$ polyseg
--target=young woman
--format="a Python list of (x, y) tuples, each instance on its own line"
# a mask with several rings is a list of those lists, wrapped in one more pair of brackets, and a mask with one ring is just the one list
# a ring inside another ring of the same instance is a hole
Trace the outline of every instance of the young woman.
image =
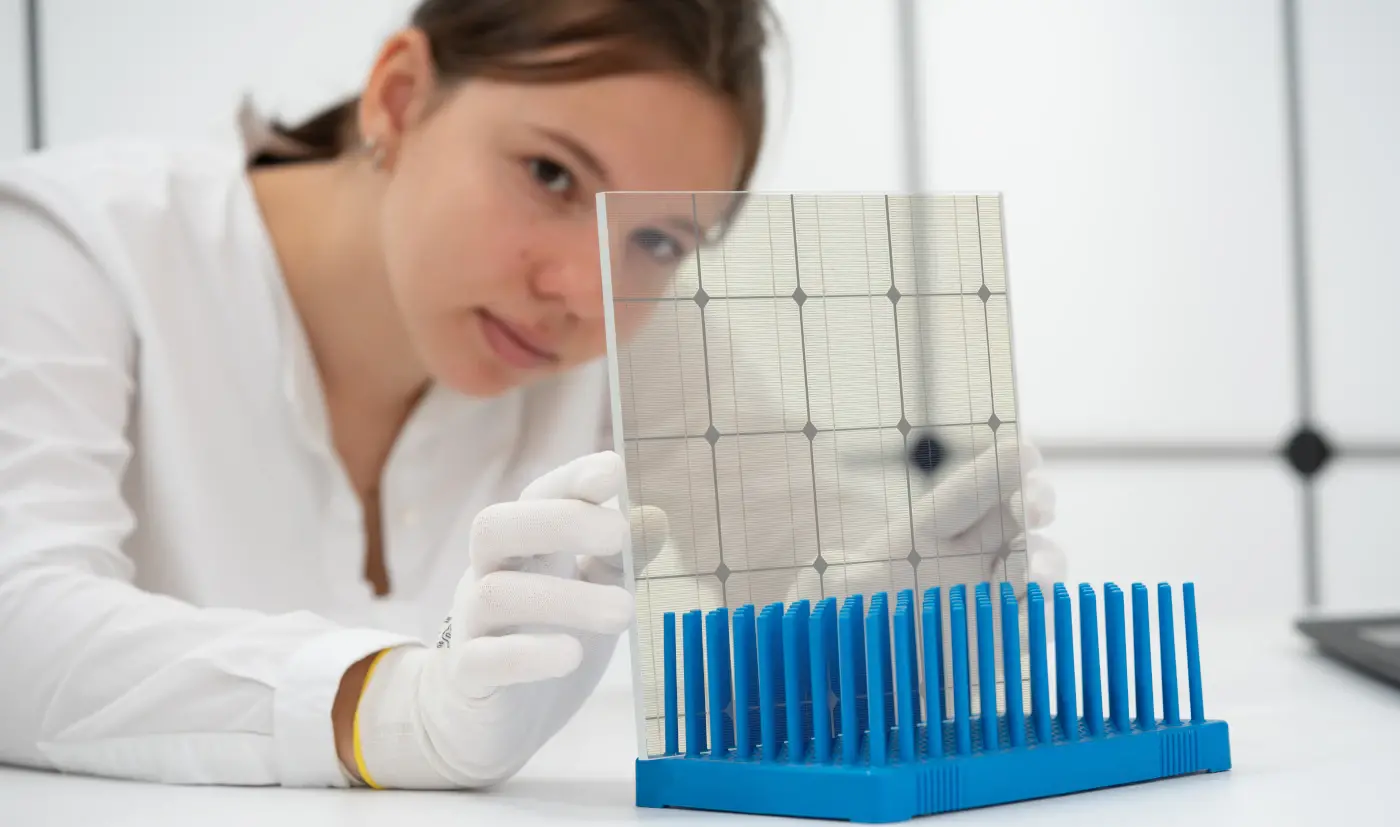
[[(633, 612), (617, 563), (630, 523), (610, 504), (623, 487), (621, 460), (611, 452), (595, 193), (607, 190), (732, 191), (747, 187), (764, 136), (766, 12), (760, 0), (422, 0), (407, 27), (386, 41), (358, 96), (292, 129), (248, 119), (242, 148), (106, 143), (36, 155), (0, 168), (0, 715), (0, 761), (66, 771), (184, 783), (454, 788), (488, 786), (512, 775), (572, 716), (596, 684)], [(611, 242), (625, 277), (662, 278), (698, 244), (684, 220), (639, 222)]]

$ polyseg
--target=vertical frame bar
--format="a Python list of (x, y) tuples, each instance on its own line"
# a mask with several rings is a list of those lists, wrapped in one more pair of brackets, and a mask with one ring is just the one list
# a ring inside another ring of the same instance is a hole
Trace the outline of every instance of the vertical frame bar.
[[(615, 298), (613, 288), (607, 203), (608, 192), (599, 192), (595, 199), (597, 219), (608, 378), (613, 449), (625, 462), (627, 457), (621, 401), (622, 397), (618, 356)], [(640, 697), (646, 692), (642, 669), (643, 663), (638, 624), (635, 617), (629, 627), (628, 639), (634, 696)], [(630, 530), (624, 540), (621, 561), (624, 587), (636, 598), (635, 559)], [(633, 712), (638, 758), (650, 758), (646, 728), (644, 705), (636, 704)], [(629, 486), (623, 485), (618, 495), (618, 508), (623, 515), (631, 514)]]

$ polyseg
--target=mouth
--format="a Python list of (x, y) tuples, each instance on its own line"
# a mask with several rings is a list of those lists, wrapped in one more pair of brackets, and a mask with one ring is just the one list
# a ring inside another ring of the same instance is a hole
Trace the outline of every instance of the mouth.
[(485, 310), (478, 309), (474, 312), (480, 321), (484, 337), (493, 351), (501, 360), (514, 367), (521, 369), (533, 369), (553, 364), (559, 361), (558, 355), (528, 335), (519, 328)]

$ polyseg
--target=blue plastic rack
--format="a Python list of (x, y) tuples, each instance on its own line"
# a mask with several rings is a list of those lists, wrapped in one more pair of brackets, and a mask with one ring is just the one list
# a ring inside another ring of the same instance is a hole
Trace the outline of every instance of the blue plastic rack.
[[(1124, 591), (1107, 583), (1103, 630), (1107, 651), (1107, 711), (1100, 668), (1097, 595), (1089, 584), (1080, 585), (1078, 671), (1070, 591), (1058, 583), (1053, 592), (1054, 711), (1050, 703), (1045, 598), (1034, 583), (1027, 590), (1030, 687), (1029, 713), (1023, 704), (1020, 609), (1010, 584), (1000, 584), (1005, 714), (998, 715), (992, 590), (985, 582), (974, 587), (976, 652), (969, 654), (967, 588), (958, 585), (947, 590), (949, 634), (944, 635), (940, 588), (925, 591), (918, 624), (913, 589), (897, 593), (891, 625), (887, 594), (850, 596), (839, 607), (835, 598), (765, 606), (756, 616), (753, 605), (717, 610), (682, 615), (686, 738), (683, 752), (679, 745), (676, 614), (663, 616), (665, 755), (636, 761), (637, 806), (882, 822), (1231, 768), (1228, 726), (1204, 717), (1194, 587), (1188, 582), (1182, 589), (1190, 719), (1180, 716), (1171, 587), (1158, 585), (1162, 717), (1155, 717), (1148, 588), (1131, 586), (1134, 716), (1131, 712)], [(970, 714), (970, 670), (977, 669), (980, 709), (994, 710), (990, 716)], [(951, 647), (952, 682), (944, 680), (944, 646)], [(813, 704), (812, 687), (826, 687), (825, 703)], [(1082, 715), (1076, 695), (1076, 677), (1082, 688)]]

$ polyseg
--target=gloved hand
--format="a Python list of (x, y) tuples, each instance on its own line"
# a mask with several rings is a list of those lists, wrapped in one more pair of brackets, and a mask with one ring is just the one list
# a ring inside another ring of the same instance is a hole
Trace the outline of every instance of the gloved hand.
[(610, 503), (625, 488), (624, 467), (618, 454), (605, 452), (580, 458), (530, 483), (517, 501), (489, 506), (476, 517), (471, 534), (471, 568), (458, 584), (451, 613), (437, 648), (401, 647), (384, 652), (372, 666), (359, 702), (355, 727), (357, 766), (368, 784), (394, 788), (464, 788), (488, 786), (512, 776), (576, 712), (601, 677), (619, 636), (633, 620), (633, 600), (622, 584), (621, 555), (630, 530), (628, 519)]
[[(1043, 455), (1033, 443), (1023, 438), (1019, 442), (1020, 478), (1014, 465), (1006, 464), (998, 475), (998, 453), (992, 446), (963, 464), (937, 472), (937, 481), (923, 495), (923, 507), (916, 506), (915, 514), (925, 518), (915, 522), (916, 537), (932, 537), (955, 553), (995, 547), (995, 552), (987, 559), (983, 574), (990, 577), (1000, 562), (1013, 552), (1027, 552), (1029, 560), (1029, 579), (1047, 589), (1067, 576), (1066, 554), (1044, 531), (1054, 520), (1056, 501), (1055, 491), (1043, 473)], [(1009, 534), (1011, 538), (1001, 546), (1001, 538)]]
[[(911, 469), (915, 537), (926, 558), (936, 543), (939, 555), (981, 555), (979, 577), (994, 581), (1002, 578), (1002, 564), (1011, 553), (1027, 552), (1029, 579), (1047, 589), (1067, 576), (1066, 554), (1045, 532), (1055, 518), (1056, 493), (1043, 472), (1043, 457), (1035, 445), (1021, 438), (1018, 462), (990, 447), (977, 454), (941, 452), (941, 464), (928, 470), (925, 482)], [(871, 528), (863, 538), (857, 535), (848, 555), (827, 546), (827, 563), (840, 559), (867, 561), (904, 557), (908, 546), (890, 547), (908, 535), (903, 524), (892, 534), (881, 521), (861, 520)], [(776, 599), (788, 604), (803, 597), (815, 598), (816, 579), (800, 577), (798, 569), (782, 567), (766, 571), (752, 600), (763, 603)], [(693, 567), (693, 552), (667, 539), (659, 551), (650, 551), (647, 559), (660, 558), (667, 574), (684, 574)], [(784, 508), (788, 503), (764, 501), (764, 495), (788, 496), (784, 489), (765, 488), (744, 498), (748, 514), (762, 514), (769, 508)], [(862, 476), (858, 467), (841, 478), (843, 490), (885, 484), (882, 475)], [(721, 605), (725, 594), (714, 580), (701, 580), (702, 603)], [(852, 582), (849, 589), (866, 592), (886, 585)], [(791, 550), (764, 547), (773, 559), (785, 558)], [(664, 514), (653, 508), (655, 524), (664, 526)], [(647, 530), (648, 537), (666, 537), (665, 531)], [(796, 548), (797, 557), (807, 557), (812, 549)], [(874, 571), (858, 562), (864, 576)], [(886, 454), (879, 461), (891, 461)]]

